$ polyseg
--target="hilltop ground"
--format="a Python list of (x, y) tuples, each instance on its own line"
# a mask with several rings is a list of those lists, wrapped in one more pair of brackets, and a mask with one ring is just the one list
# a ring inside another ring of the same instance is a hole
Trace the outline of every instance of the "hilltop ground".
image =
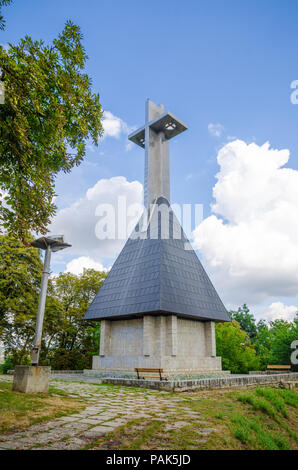
[(221, 449), (298, 449), (298, 391), (273, 388), (258, 388), (247, 390), (196, 391), (185, 393), (172, 393), (128, 387), (52, 380), (49, 395), (26, 395), (11, 391), (12, 378), (8, 376), (0, 376), (0, 449), (154, 449), (190, 450)]

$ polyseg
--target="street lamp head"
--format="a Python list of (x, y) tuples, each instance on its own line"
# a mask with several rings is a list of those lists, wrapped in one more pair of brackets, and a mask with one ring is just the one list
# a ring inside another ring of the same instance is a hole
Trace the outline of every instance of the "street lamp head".
[(67, 243), (64, 242), (64, 236), (62, 235), (54, 235), (52, 236), (47, 236), (41, 237), (31, 242), (31, 246), (41, 249), (46, 250), (47, 250), (49, 246), (52, 252), (56, 252), (68, 247), (71, 247), (71, 245)]

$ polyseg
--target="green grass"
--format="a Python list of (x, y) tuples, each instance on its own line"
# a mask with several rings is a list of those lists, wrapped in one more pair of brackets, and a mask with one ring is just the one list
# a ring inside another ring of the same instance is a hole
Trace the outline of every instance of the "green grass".
[[(296, 391), (260, 387), (244, 391), (230, 390), (195, 392), (181, 394), (181, 403), (176, 405), (179, 418), (167, 418), (167, 424), (179, 420), (184, 421), (188, 424), (179, 428), (165, 431), (165, 423), (157, 418), (146, 418), (131, 421), (120, 427), (94, 444), (93, 448), (110, 450), (114, 449), (131, 450), (153, 449), (182, 450), (240, 449), (269, 450), (282, 450), (297, 449), (297, 429), (298, 425), (297, 402), (298, 395)], [(199, 412), (198, 418), (190, 417), (181, 409), (182, 405), (190, 410)], [(216, 429), (209, 434), (204, 432), (205, 427)], [(174, 395), (177, 399), (177, 394), (168, 394), (168, 403)]]
[(248, 448), (267, 450), (289, 450), (291, 447), (288, 438), (284, 437), (278, 432), (271, 432), (264, 424), (259, 417), (248, 417), (235, 413), (231, 418), (232, 425), (231, 429), (237, 439)]
[(270, 402), (263, 398), (261, 398), (255, 395), (248, 392), (247, 392), (240, 394), (237, 399), (241, 402), (250, 404), (255, 411), (259, 410), (267, 414), (277, 422), (279, 422), (278, 414), (275, 409)]
[[(52, 395), (51, 387), (49, 394), (25, 394), (12, 391), (12, 383), (0, 382), (0, 432), (4, 432), (17, 429), (22, 429), (30, 425), (35, 424), (52, 419), (73, 413), (86, 407), (85, 404), (75, 399), (66, 397), (63, 393), (57, 397)], [(56, 394), (57, 389), (54, 389)]]
[(259, 396), (263, 397), (269, 401), (276, 410), (277, 412), (281, 412), (284, 417), (288, 419), (289, 415), (284, 398), (283, 397), (279, 390), (274, 389), (262, 388), (258, 387), (256, 390), (256, 394)]

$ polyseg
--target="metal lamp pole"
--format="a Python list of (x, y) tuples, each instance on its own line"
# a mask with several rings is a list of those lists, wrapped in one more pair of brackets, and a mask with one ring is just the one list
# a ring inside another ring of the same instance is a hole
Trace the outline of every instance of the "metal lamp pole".
[(39, 362), (39, 358), (41, 346), (43, 324), (47, 291), (49, 272), (50, 274), (50, 267), (51, 253), (72, 246), (64, 242), (63, 236), (53, 236), (51, 237), (42, 237), (30, 243), (32, 246), (41, 249), (45, 250), (45, 255), (39, 300), (37, 316), (36, 328), (33, 347), (31, 354), (31, 361), (33, 366), (38, 366)]

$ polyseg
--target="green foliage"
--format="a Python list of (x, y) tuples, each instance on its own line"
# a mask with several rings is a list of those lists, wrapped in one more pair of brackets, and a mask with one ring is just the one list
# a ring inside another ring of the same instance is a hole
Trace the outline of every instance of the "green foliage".
[(26, 247), (18, 239), (6, 236), (0, 236), (0, 336), (5, 345), (5, 349), (14, 353), (18, 352), (18, 360), (21, 364), (33, 339), (38, 302), (38, 298), (42, 272), (42, 260), (41, 262), (39, 251), (31, 247)]
[(260, 370), (266, 370), (267, 365), (270, 364), (271, 348), (272, 331), (266, 323), (261, 319), (257, 324), (257, 334), (253, 341), (253, 343), (260, 361)]
[(61, 274), (52, 281), (53, 290), (51, 299), (56, 301), (56, 307), (52, 313), (48, 310), (49, 316), (45, 315), (45, 330), (43, 351), (41, 357), (42, 362), (45, 358), (54, 369), (77, 369), (90, 368), (93, 355), (98, 353), (99, 347), (100, 326), (98, 322), (87, 323), (83, 318), (89, 306), (102, 284), (106, 276), (106, 273), (88, 269), (82, 275), (78, 276), (68, 273)]
[(5, 28), (5, 22), (4, 18), (2, 14), (2, 7), (5, 6), (9, 5), (12, 1), (13, 0), (0, 0), (0, 30), (4, 30)]
[(92, 366), (92, 355), (89, 351), (85, 351), (80, 349), (76, 349), (68, 351), (63, 348), (56, 348), (52, 350), (48, 359), (48, 363), (52, 368), (54, 370), (77, 370), (90, 369)]
[(242, 330), (240, 324), (235, 320), (230, 323), (229, 322), (216, 324), (216, 333), (217, 355), (222, 357), (223, 370), (229, 370), (233, 373), (246, 373), (252, 370), (256, 370), (260, 367), (259, 360), (246, 332)]
[[(45, 313), (41, 354), (41, 364), (49, 364), (60, 369), (64, 368), (79, 369), (90, 367), (92, 355), (97, 353), (99, 348), (100, 324), (95, 322), (87, 323), (83, 319), (87, 309), (105, 279), (106, 274), (91, 269), (78, 276), (69, 273), (61, 274), (49, 281)], [(39, 252), (36, 248), (27, 247), (14, 238), (5, 235), (0, 237), (0, 337), (12, 362), (12, 368), (17, 364), (25, 364), (30, 363), (30, 354), (34, 336), (42, 268), (42, 263)], [(64, 367), (61, 363), (61, 357), (64, 357)]]
[(83, 71), (87, 56), (82, 44), (83, 37), (78, 26), (68, 21), (62, 31), (52, 44), (46, 45), (42, 40), (35, 41), (27, 35), (18, 45), (10, 45), (7, 51), (0, 45), (0, 69), (5, 88), (5, 103), (0, 106), (0, 187), (5, 203), (0, 202), (0, 219), (8, 233), (26, 241), (28, 231), (34, 231), (43, 234), (47, 232), (47, 226), (56, 209), (53, 203), (55, 176), (61, 171), (68, 172), (76, 165), (81, 163), (85, 154), (86, 140), (90, 138), (96, 146), (102, 131), (101, 119), (102, 113), (98, 95), (91, 93), (91, 79)]
[(230, 311), (229, 313), (231, 317), (232, 320), (236, 320), (240, 325), (242, 329), (246, 332), (251, 340), (257, 335), (257, 329), (255, 321), (255, 319), (252, 314), (249, 313), (250, 311), (246, 304), (243, 304), (243, 306), (239, 307), (237, 311)]
[[(291, 322), (280, 319), (267, 324), (264, 320), (260, 320), (257, 324), (252, 314), (250, 314), (248, 308), (245, 303), (242, 307), (238, 308), (237, 312), (233, 311), (229, 312), (232, 319), (237, 321), (245, 332), (249, 335), (252, 344), (256, 351), (259, 362), (259, 369), (264, 371), (269, 364), (287, 365), (291, 364), (291, 352), (292, 354), (291, 344), (293, 341), (298, 339), (298, 316)], [(297, 365), (292, 364), (292, 370), (297, 372), (298, 368)]]
[(3, 374), (7, 374), (8, 369), (9, 370), (13, 370), (14, 366), (13, 358), (10, 356), (5, 359), (4, 363), (0, 364), (0, 373)]
[[(270, 351), (269, 360), (271, 364), (284, 364), (286, 365), (291, 364), (290, 357), (292, 352), (291, 345), (293, 341), (298, 339), (298, 317), (292, 322), (288, 322), (283, 320), (277, 320), (271, 323), (270, 336), (271, 336), (270, 347)], [(292, 366), (292, 370), (298, 370), (298, 366), (293, 364)]]

